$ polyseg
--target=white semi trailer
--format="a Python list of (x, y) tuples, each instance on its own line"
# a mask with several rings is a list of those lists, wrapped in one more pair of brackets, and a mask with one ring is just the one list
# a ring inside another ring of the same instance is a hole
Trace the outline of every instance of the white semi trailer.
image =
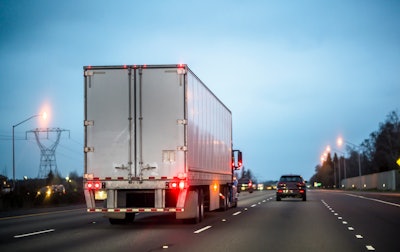
[(104, 213), (109, 219), (111, 224), (133, 221), (137, 212), (175, 212), (177, 219), (188, 219), (197, 223), (203, 219), (205, 210), (226, 209), (237, 205), (236, 189), (232, 172), (241, 166), (241, 152), (232, 150), (232, 118), (230, 110), (216, 97), (185, 64), (172, 65), (84, 66), (84, 192), (88, 213)]

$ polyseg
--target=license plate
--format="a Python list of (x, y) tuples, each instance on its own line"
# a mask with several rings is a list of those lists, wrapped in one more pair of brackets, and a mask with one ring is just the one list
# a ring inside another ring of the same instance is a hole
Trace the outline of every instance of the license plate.
[(98, 190), (96, 191), (95, 192), (95, 200), (103, 200), (107, 199), (107, 192), (104, 190)]

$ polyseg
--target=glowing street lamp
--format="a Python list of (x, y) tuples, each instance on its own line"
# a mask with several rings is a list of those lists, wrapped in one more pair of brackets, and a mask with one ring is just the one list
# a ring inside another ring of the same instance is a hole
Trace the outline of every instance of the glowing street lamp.
[(13, 173), (13, 182), (12, 191), (14, 191), (15, 187), (15, 127), (19, 126), (21, 124), (26, 122), (27, 121), (36, 117), (40, 117), (41, 116), (45, 121), (47, 118), (47, 113), (45, 112), (40, 114), (34, 115), (12, 126), (12, 155)]

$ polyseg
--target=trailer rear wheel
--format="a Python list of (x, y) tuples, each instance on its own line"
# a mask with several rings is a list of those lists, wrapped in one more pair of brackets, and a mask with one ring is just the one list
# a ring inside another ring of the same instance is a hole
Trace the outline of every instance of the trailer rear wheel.
[(199, 189), (198, 192), (198, 207), (199, 215), (198, 213), (199, 219), (198, 223), (199, 222), (201, 222), (204, 218), (204, 194), (202, 189)]
[(221, 197), (220, 201), (221, 209), (222, 211), (226, 211), (228, 210), (230, 201), (229, 200), (230, 193), (229, 192), (229, 188), (224, 186), (222, 189), (222, 193), (223, 197)]
[(125, 219), (121, 219), (109, 218), (109, 220), (110, 224), (115, 225), (121, 225), (126, 223)]
[(122, 219), (110, 218), (109, 219), (110, 224), (115, 225), (119, 225), (131, 223), (134, 221), (135, 217), (135, 213), (126, 213), (125, 216), (126, 217)]

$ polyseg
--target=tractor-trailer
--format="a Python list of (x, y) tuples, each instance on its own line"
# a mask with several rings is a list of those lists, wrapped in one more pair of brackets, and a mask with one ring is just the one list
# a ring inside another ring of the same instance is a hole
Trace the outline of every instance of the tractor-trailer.
[(240, 168), (242, 156), (240, 151), (233, 150), (232, 139), (232, 112), (219, 100), (185, 64), (175, 65), (134, 65), (112, 66), (84, 66), (84, 192), (88, 213), (102, 213), (109, 218), (111, 224), (133, 221), (136, 213), (141, 212), (176, 213), (176, 218), (197, 222), (203, 219), (205, 210), (209, 211), (237, 206), (236, 185), (234, 178), (234, 170)]

